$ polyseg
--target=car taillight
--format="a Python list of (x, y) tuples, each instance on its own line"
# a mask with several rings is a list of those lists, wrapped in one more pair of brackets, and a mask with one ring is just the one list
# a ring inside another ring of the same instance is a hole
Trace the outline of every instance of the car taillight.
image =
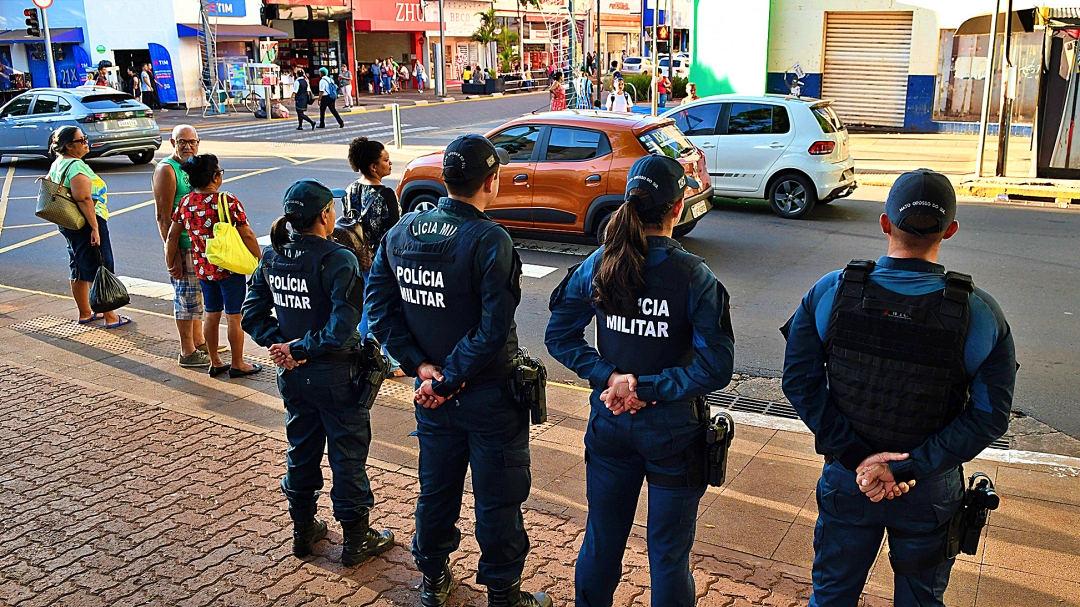
[(105, 121), (108, 119), (108, 115), (103, 113), (98, 113), (96, 114), (90, 114), (86, 116), (78, 121), (86, 124)]
[(817, 141), (810, 146), (808, 153), (812, 155), (824, 155), (831, 154), (835, 148), (835, 142), (831, 141)]

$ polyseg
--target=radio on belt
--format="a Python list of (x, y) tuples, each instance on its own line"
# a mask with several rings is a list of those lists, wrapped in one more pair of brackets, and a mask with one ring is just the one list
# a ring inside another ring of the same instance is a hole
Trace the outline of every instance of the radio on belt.
[(521, 346), (514, 360), (514, 376), (511, 382), (511, 389), (515, 398), (521, 406), (529, 410), (532, 424), (537, 425), (545, 423), (547, 419), (546, 390), (547, 376), (546, 367), (541, 359), (532, 357), (528, 349)]

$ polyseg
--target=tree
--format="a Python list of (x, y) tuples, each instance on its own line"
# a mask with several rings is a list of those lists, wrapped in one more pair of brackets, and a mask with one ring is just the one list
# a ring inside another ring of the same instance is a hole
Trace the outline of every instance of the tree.
[(471, 35), (470, 40), (478, 42), (484, 45), (488, 52), (485, 55), (485, 63), (488, 63), (488, 59), (490, 54), (490, 45), (497, 40), (497, 36), (496, 32), (499, 28), (496, 17), (496, 12), (494, 8), (485, 11), (476, 13), (481, 17), (481, 23), (477, 30)]
[(519, 38), (518, 34), (504, 27), (500, 33), (496, 38), (496, 42), (501, 71), (507, 73), (513, 69), (513, 65), (520, 57), (518, 50)]

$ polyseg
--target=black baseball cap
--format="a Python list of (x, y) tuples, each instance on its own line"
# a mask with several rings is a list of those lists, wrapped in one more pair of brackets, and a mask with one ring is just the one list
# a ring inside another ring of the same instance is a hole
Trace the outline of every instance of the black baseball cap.
[(496, 165), (506, 165), (510, 161), (508, 153), (504, 149), (495, 147), (486, 137), (474, 134), (459, 136), (445, 149), (443, 161), (443, 181), (451, 183), (461, 183), (489, 175)]
[[(695, 188), (699, 187), (697, 181), (686, 175), (684, 167), (675, 159), (667, 156), (654, 154), (639, 158), (632, 166), (629, 172), (625, 192), (627, 201), (632, 202), (639, 211), (661, 206), (683, 198), (685, 190), (688, 185)], [(648, 199), (629, 195), (633, 188), (644, 189), (653, 195)]]
[(333, 203), (334, 199), (344, 197), (346, 191), (339, 189), (331, 189), (315, 179), (306, 178), (294, 182), (286, 191), (283, 198), (283, 209), (285, 215), (299, 217), (303, 222), (322, 212), (328, 205)]
[[(919, 169), (901, 175), (895, 182), (890, 191), (886, 203), (886, 214), (892, 224), (909, 233), (923, 236), (943, 232), (955, 218), (956, 210), (956, 198), (954, 188), (947, 177), (929, 169)], [(906, 224), (906, 220), (915, 216), (930, 217), (936, 219), (936, 224), (926, 228), (919, 229)]]

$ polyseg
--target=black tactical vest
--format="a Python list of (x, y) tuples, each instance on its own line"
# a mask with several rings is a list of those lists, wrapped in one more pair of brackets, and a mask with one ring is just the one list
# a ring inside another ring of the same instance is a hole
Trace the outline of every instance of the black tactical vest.
[[(482, 311), (479, 277), (474, 275), (473, 269), (481, 237), (489, 230), (506, 230), (490, 220), (467, 219), (454, 234), (439, 242), (423, 242), (412, 236), (413, 224), (421, 214), (410, 213), (387, 235), (385, 245), (390, 266), (401, 292), (402, 309), (406, 325), (416, 343), (427, 359), (438, 366), (443, 366), (459, 341), (480, 324)], [(516, 324), (512, 324), (506, 345), (489, 365), (474, 376), (479, 379), (508, 377), (512, 372), (511, 361), (518, 348)]]
[(262, 266), (266, 281), (273, 295), (275, 310), (282, 335), (286, 341), (301, 338), (310, 332), (314, 333), (323, 329), (329, 320), (332, 310), (330, 295), (322, 288), (321, 273), (324, 258), (329, 254), (344, 247), (325, 239), (319, 238), (305, 238), (303, 244), (292, 242), (285, 245), (281, 255), (271, 247), (264, 248)]
[(667, 368), (688, 366), (696, 355), (693, 348), (693, 328), (689, 312), (689, 287), (692, 270), (704, 260), (676, 247), (668, 249), (668, 258), (646, 272), (646, 288), (637, 305), (637, 312), (634, 316), (606, 315), (597, 308), (597, 349), (604, 358), (614, 363), (619, 373), (631, 373), (638, 376), (657, 374)]
[(837, 407), (849, 421), (855, 433), (877, 452), (908, 452), (948, 425), (967, 405), (971, 380), (964, 366), (964, 355), (970, 315), (969, 297), (974, 287), (970, 276), (954, 272), (946, 273), (946, 286), (943, 290), (916, 296), (904, 295), (888, 290), (868, 278), (875, 265), (874, 261), (853, 261), (846, 267), (837, 291), (824, 344), (830, 396)]

